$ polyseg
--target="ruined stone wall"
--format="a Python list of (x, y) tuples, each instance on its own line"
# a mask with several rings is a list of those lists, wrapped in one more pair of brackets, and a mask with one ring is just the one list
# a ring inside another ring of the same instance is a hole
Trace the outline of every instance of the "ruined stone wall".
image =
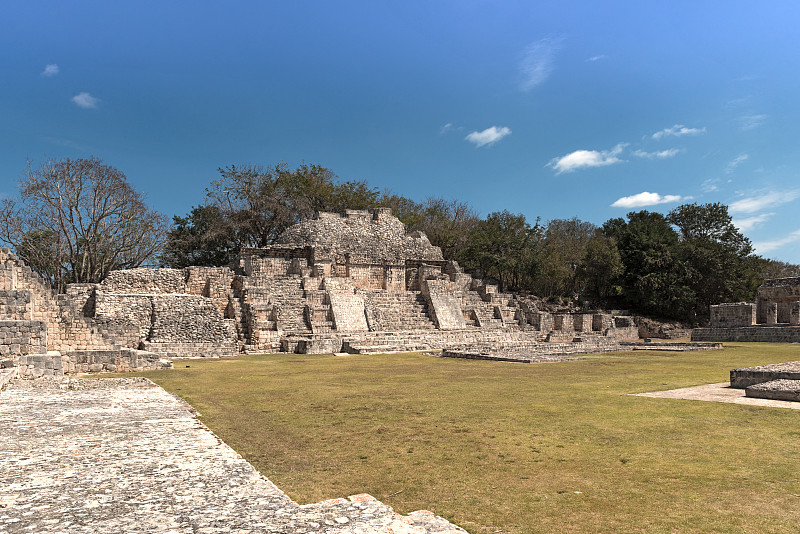
[(349, 210), (343, 215), (328, 213), (318, 213), (314, 219), (304, 221), (287, 229), (278, 240), (279, 244), (314, 247), (314, 261), (329, 260), (336, 264), (347, 264), (346, 258), (350, 255), (353, 264), (384, 265), (388, 264), (395, 265), (400, 264), (407, 258), (444, 262), (440, 248), (432, 246), (424, 234), (417, 232), (406, 234), (404, 225), (386, 209), (376, 209), (367, 211)]
[(740, 342), (763, 342), (786, 343), (800, 343), (800, 326), (788, 325), (777, 326), (761, 325), (746, 327), (720, 328), (696, 328), (692, 330), (691, 341)]
[[(97, 324), (83, 316), (82, 309), (72, 301), (70, 295), (56, 295), (44, 281), (7, 248), (2, 247), (0, 251), (0, 291), (6, 297), (0, 297), (1, 302), (4, 298), (8, 307), (12, 294), (15, 303), (12, 307), (16, 308), (18, 315), (20, 299), (29, 301), (24, 305), (29, 309), (25, 317), (32, 321), (38, 321), (46, 325), (47, 350), (59, 351), (77, 347), (106, 349), (117, 347), (131, 338), (125, 328), (118, 328), (101, 323)], [(0, 319), (8, 319), (5, 315), (0, 315)]]
[(83, 316), (88, 317), (93, 317), (95, 313), (95, 304), (94, 297), (98, 284), (86, 283), (74, 283), (67, 286), (66, 290), (69, 300), (76, 309), (80, 310)]
[(147, 339), (151, 326), (152, 321), (153, 305), (151, 296), (143, 294), (120, 294), (97, 290), (94, 297), (95, 301), (95, 318), (108, 321), (129, 324), (135, 330), (140, 341)]
[(26, 379), (47, 378), (58, 378), (64, 376), (63, 362), (64, 358), (57, 352), (41, 353), (20, 356), (15, 359), (14, 363), (20, 378)]
[(152, 316), (152, 326), (148, 340), (154, 342), (187, 342), (191, 341), (204, 342), (218, 342), (235, 341), (236, 337), (232, 322), (224, 320), (216, 306), (208, 299), (194, 295), (170, 295), (158, 296), (151, 296), (153, 309)]
[(186, 267), (186, 293), (190, 294), (203, 296), (211, 299), (223, 315), (228, 305), (232, 289), (232, 285), (234, 277), (234, 273), (230, 268), (224, 267), (193, 267)]
[(136, 268), (113, 271), (99, 284), (99, 289), (108, 293), (139, 294), (186, 293), (186, 272), (182, 269), (170, 269), (166, 268), (158, 269)]
[(40, 321), (18, 320), (0, 320), (0, 358), (10, 358), (16, 356), (32, 354), (40, 354), (47, 352), (47, 336), (46, 323)]
[(31, 300), (31, 292), (22, 290), (6, 290), (0, 292), (0, 318), (7, 320), (18, 320), (22, 321), (29, 320), (33, 317), (33, 309)]
[(157, 354), (150, 352), (126, 348), (128, 349), (107, 350), (71, 351), (61, 358), (63, 372), (68, 374), (79, 373), (118, 372), (130, 372), (148, 370), (168, 369), (172, 367), (172, 362), (163, 359)]
[(593, 329), (593, 314), (587, 313), (579, 313), (573, 315), (573, 327), (575, 331), (582, 332), (591, 332)]
[(552, 314), (548, 312), (532, 311), (527, 316), (528, 323), (536, 329), (542, 332), (548, 332), (554, 329), (554, 319)]
[(800, 277), (768, 279), (758, 288), (756, 296), (757, 314), (757, 323), (763, 324), (790, 323), (792, 302), (800, 301)]
[(603, 332), (612, 327), (613, 325), (613, 319), (611, 314), (605, 313), (597, 313), (592, 315), (592, 330), (595, 331)]
[(382, 265), (360, 264), (351, 263), (348, 258), (346, 265), (346, 276), (343, 278), (348, 278), (352, 280), (353, 284), (357, 287), (365, 289), (384, 289), (386, 282), (386, 274), (385, 269)]
[(238, 338), (234, 320), (226, 320), (223, 315), (228, 307), (234, 273), (228, 268), (190, 267), (186, 269), (134, 269), (114, 272), (96, 288), (94, 295), (94, 318), (134, 331), (137, 339), (134, 343), (126, 345), (135, 348), (146, 345), (154, 352), (179, 356), (192, 356), (209, 354), (213, 356), (232, 356), (238, 352)]
[(756, 324), (756, 305), (752, 303), (739, 302), (741, 303), (726, 303), (718, 305), (712, 305), (710, 308), (710, 327), (727, 327), (750, 326)]

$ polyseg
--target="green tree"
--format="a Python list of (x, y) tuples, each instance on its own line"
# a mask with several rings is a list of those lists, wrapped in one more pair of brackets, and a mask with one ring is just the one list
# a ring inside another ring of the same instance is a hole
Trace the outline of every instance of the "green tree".
[(544, 238), (542, 242), (542, 257), (541, 275), (536, 286), (537, 292), (540, 296), (563, 296), (574, 297), (582, 293), (585, 280), (578, 275), (578, 268), (584, 257), (586, 248), (597, 227), (593, 224), (574, 217), (570, 219), (555, 219), (548, 222), (544, 234)]
[(759, 280), (759, 264), (752, 252), (751, 242), (733, 225), (727, 206), (719, 203), (708, 204), (687, 204), (679, 206), (669, 213), (667, 220), (678, 228), (680, 236), (680, 257), (689, 270), (688, 284), (695, 296), (694, 321), (704, 321), (708, 316), (710, 304), (752, 299)]
[(164, 263), (175, 268), (181, 268), (194, 265), (199, 266), (219, 266), (233, 263), (239, 251), (234, 234), (234, 230), (222, 214), (218, 207), (213, 205), (194, 207), (187, 217), (173, 216), (173, 225), (168, 234), (168, 239), (162, 259)]
[(455, 200), (447, 200), (440, 198), (430, 198), (418, 206), (413, 223), (409, 225), (410, 229), (423, 231), (427, 236), (432, 244), (441, 248), (445, 258), (463, 262), (466, 258), (465, 253), (470, 241), (471, 232), (479, 224), (480, 219), (475, 211), (469, 204)]
[(800, 265), (790, 263), (783, 261), (771, 259), (759, 258), (758, 260), (759, 278), (761, 281), (769, 279), (792, 277), (796, 277), (800, 276)]
[(612, 219), (602, 226), (604, 235), (617, 241), (621, 261), (624, 269), (621, 280), (623, 302), (639, 312), (667, 318), (684, 319), (691, 317), (694, 307), (694, 294), (687, 282), (688, 272), (678, 253), (679, 236), (663, 215), (644, 210), (629, 213), (627, 222), (621, 219)]
[(586, 244), (583, 258), (577, 268), (577, 275), (585, 285), (585, 295), (601, 303), (606, 303), (619, 297), (623, 291), (619, 281), (624, 272), (624, 267), (615, 238), (608, 237), (598, 228)]
[(219, 169), (220, 178), (212, 182), (206, 191), (207, 203), (194, 209), (185, 217), (175, 217), (175, 227), (169, 236), (169, 241), (164, 259), (170, 266), (181, 266), (194, 261), (204, 265), (224, 265), (233, 260), (242, 247), (265, 247), (271, 245), (288, 227), (314, 215), (318, 211), (342, 211), (346, 209), (363, 209), (379, 206), (381, 198), (380, 192), (362, 181), (340, 181), (332, 171), (319, 165), (301, 165), (294, 170), (282, 163), (272, 167), (254, 166), (231, 166)]
[(538, 223), (532, 228), (522, 214), (513, 214), (505, 210), (489, 214), (486, 219), (476, 224), (470, 235), (470, 243), (465, 252), (465, 265), (469, 268), (479, 268), (486, 277), (496, 278), (503, 289), (520, 289), (525, 287), (536, 274), (538, 267), (537, 256), (539, 242), (541, 238), (541, 228)]

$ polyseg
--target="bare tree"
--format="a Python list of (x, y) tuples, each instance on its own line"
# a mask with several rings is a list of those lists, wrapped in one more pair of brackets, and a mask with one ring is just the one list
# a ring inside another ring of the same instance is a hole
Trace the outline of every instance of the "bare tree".
[(122, 172), (95, 158), (71, 160), (47, 160), (36, 169), (30, 163), (19, 184), (20, 196), (19, 200), (5, 199), (0, 204), (0, 240), (11, 246), (21, 258), (46, 279), (57, 291), (63, 291), (68, 282), (100, 282), (111, 270), (137, 267), (153, 260), (164, 244), (168, 224), (165, 216), (147, 208), (142, 195), (133, 189)]

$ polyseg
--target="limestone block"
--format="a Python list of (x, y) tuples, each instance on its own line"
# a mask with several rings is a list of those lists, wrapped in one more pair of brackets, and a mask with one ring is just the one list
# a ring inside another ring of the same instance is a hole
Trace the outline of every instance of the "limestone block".
[(325, 277), (323, 284), (327, 292), (335, 327), (338, 332), (364, 332), (368, 330), (364, 301), (361, 295), (356, 293), (351, 281), (347, 279), (340, 279)]
[(466, 325), (460, 303), (458, 299), (450, 288), (450, 283), (449, 279), (424, 279), (420, 276), (420, 281), (422, 293), (428, 302), (431, 315), (437, 327), (441, 330), (458, 330), (466, 328)]
[(592, 314), (573, 314), (573, 326), (575, 331), (582, 332), (591, 332), (593, 324), (593, 318)]
[(715, 327), (725, 327), (748, 326), (756, 324), (756, 317), (757, 311), (755, 303), (726, 303), (718, 305), (712, 305), (710, 308), (710, 326)]
[(766, 306), (766, 312), (765, 323), (769, 325), (773, 325), (777, 324), (778, 320), (778, 304), (774, 302), (769, 302)]

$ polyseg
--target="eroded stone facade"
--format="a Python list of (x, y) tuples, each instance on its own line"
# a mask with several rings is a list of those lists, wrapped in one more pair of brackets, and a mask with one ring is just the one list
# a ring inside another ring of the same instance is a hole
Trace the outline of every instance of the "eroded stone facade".
[(710, 324), (708, 328), (693, 329), (692, 339), (697, 341), (774, 342), (800, 342), (800, 277), (768, 279), (757, 290), (755, 302), (726, 303), (710, 306)]
[[(0, 338), (3, 358), (50, 351), (76, 355), (60, 367), (75, 370), (79, 352), (107, 350), (106, 356), (94, 358), (106, 367), (126, 368), (119, 358), (120, 350), (143, 350), (161, 357), (222, 357), (244, 352), (363, 352), (435, 349), (492, 343), (570, 343), (580, 337), (581, 343), (607, 344), (639, 338), (631, 318), (602, 313), (552, 314), (538, 308), (533, 300), (499, 291), (497, 286), (465, 274), (456, 262), (444, 260), (440, 248), (433, 246), (422, 232), (409, 233), (388, 208), (340, 214), (321, 213), (288, 229), (273, 247), (242, 250), (236, 265), (221, 268), (193, 267), (182, 269), (133, 269), (112, 272), (101, 284), (70, 284), (65, 295), (55, 295), (6, 248), (0, 257), (0, 320), (15, 323), (8, 327), (0, 322)], [(141, 362), (159, 361), (126, 351), (132, 369)]]

